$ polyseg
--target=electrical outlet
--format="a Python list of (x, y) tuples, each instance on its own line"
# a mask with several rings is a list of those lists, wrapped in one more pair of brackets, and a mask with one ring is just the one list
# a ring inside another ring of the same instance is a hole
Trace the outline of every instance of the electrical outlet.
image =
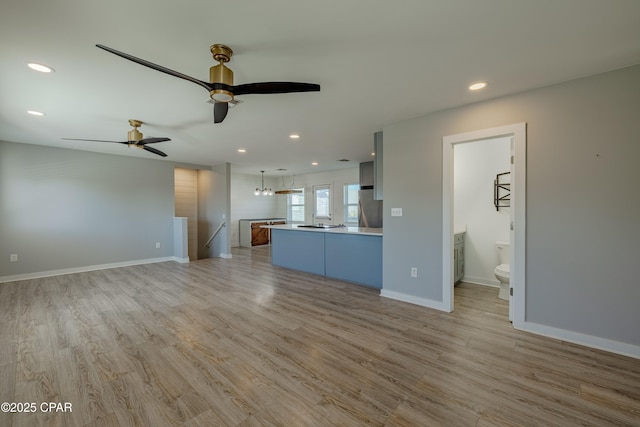
[(418, 272), (416, 267), (412, 267), (410, 273), (412, 278), (417, 278), (418, 276)]
[(10, 262), (17, 262), (18, 260), (18, 255), (16, 254), (10, 254)]
[(160, 248), (161, 246), (160, 242), (156, 242), (155, 246), (156, 248)]
[(402, 208), (391, 208), (391, 216), (401, 216), (403, 215)]

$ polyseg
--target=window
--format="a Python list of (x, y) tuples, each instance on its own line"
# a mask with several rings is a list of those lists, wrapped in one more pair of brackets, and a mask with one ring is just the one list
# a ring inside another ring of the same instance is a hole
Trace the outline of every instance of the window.
[(360, 188), (359, 184), (346, 184), (344, 187), (344, 218), (345, 224), (352, 224), (357, 225), (358, 221), (358, 192)]
[(302, 191), (302, 193), (292, 194), (287, 195), (287, 218), (288, 222), (295, 223), (304, 223), (305, 219), (305, 212), (304, 199), (305, 201), (304, 189), (297, 189)]

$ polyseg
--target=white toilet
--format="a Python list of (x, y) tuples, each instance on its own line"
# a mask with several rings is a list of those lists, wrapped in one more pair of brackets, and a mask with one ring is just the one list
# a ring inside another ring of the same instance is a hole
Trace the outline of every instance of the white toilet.
[(500, 290), (498, 296), (500, 299), (509, 300), (509, 290), (510, 264), (510, 242), (506, 241), (497, 241), (496, 246), (498, 251), (499, 265), (495, 268), (494, 273), (500, 284)]

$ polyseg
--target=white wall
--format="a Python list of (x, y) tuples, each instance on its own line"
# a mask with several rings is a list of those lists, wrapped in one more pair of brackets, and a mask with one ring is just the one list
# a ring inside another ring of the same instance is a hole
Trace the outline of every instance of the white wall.
[[(383, 255), (383, 289), (416, 301), (443, 301), (442, 246), (442, 140), (444, 136), (518, 123), (527, 123), (526, 280), (525, 325), (527, 329), (640, 357), (640, 322), (638, 274), (635, 270), (640, 254), (637, 243), (640, 239), (640, 199), (635, 197), (640, 179), (638, 134), (640, 129), (637, 113), (640, 109), (640, 65), (618, 70), (458, 108), (438, 112), (384, 127), (384, 182), (385, 196)], [(390, 217), (390, 208), (404, 208), (403, 217)], [(418, 267), (419, 277), (415, 280), (409, 275), (411, 266)]]
[(476, 141), (454, 145), (454, 230), (466, 227), (465, 244), (465, 275), (463, 279), (468, 282), (487, 285), (499, 286), (499, 281), (495, 278), (494, 270), (498, 263), (498, 256), (495, 244), (497, 240), (509, 241), (510, 208), (496, 209), (493, 204), (493, 183), (498, 173), (509, 172), (510, 164), (510, 137)]

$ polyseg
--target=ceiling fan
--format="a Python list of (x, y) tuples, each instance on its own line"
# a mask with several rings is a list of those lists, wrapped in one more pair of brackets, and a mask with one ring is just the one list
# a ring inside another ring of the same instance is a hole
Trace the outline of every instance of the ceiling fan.
[(128, 132), (128, 136), (127, 141), (113, 141), (107, 140), (87, 139), (61, 138), (64, 140), (84, 141), (103, 142), (125, 144), (131, 147), (136, 147), (150, 152), (163, 157), (168, 156), (164, 152), (148, 146), (148, 144), (170, 141), (170, 139), (165, 137), (160, 137), (144, 138), (142, 133), (138, 129), (143, 123), (142, 121), (130, 119), (129, 124), (134, 128)]
[(233, 71), (224, 65), (232, 59), (233, 51), (228, 46), (221, 44), (214, 44), (209, 47), (214, 59), (220, 63), (210, 68), (210, 82), (205, 82), (184, 74), (116, 50), (100, 44), (96, 44), (97, 47), (124, 58), (155, 70), (198, 84), (209, 91), (211, 100), (214, 105), (214, 123), (221, 123), (227, 115), (229, 104), (234, 105), (237, 101), (234, 96), (249, 94), (268, 94), (301, 92), (320, 91), (320, 85), (308, 83), (286, 82), (265, 82), (234, 85), (233, 80)]

